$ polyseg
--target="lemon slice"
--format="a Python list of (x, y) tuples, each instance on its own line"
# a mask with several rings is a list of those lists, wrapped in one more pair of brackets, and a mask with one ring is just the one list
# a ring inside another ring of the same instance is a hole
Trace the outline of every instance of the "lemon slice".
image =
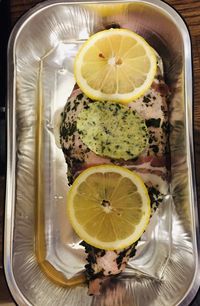
[(156, 70), (156, 57), (155, 52), (149, 44), (139, 35), (127, 29), (109, 29), (97, 33), (92, 36), (85, 42), (76, 56), (74, 70), (76, 81), (83, 92), (92, 99), (97, 100), (108, 100), (118, 102), (127, 103), (136, 99), (147, 91), (151, 85), (155, 76)]
[(98, 248), (108, 250), (116, 250), (125, 248), (138, 240), (145, 230), (150, 218), (150, 200), (147, 189), (139, 176), (135, 173), (122, 167), (111, 165), (103, 165), (89, 168), (81, 173), (74, 182), (68, 194), (68, 203), (67, 208), (70, 221), (74, 229), (81, 239), (85, 241), (89, 244)]

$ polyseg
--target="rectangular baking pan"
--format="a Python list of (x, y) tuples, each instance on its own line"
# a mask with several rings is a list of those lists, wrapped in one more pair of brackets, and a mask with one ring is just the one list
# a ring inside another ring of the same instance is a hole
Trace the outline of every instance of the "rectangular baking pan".
[[(8, 147), (5, 225), (5, 268), (7, 281), (14, 298), (19, 305), (135, 305), (139, 306), (154, 305), (188, 305), (198, 290), (199, 282), (199, 229), (194, 171), (192, 121), (193, 123), (191, 48), (190, 38), (186, 25), (176, 11), (160, 0), (136, 1), (127, 2), (113, 1), (85, 2), (49, 1), (39, 4), (20, 19), (11, 35), (8, 50)], [(79, 239), (73, 233), (65, 215), (67, 186), (66, 177), (66, 167), (61, 150), (56, 145), (54, 135), (54, 114), (64, 105), (74, 86), (73, 69), (73, 61), (79, 46), (93, 33), (115, 24), (138, 32), (154, 47), (163, 60), (166, 81), (172, 92), (170, 104), (170, 132), (169, 137), (171, 161), (171, 178), (165, 198), (165, 205), (158, 209), (148, 230), (141, 240), (141, 245), (145, 251), (131, 260), (125, 272), (112, 283), (100, 297), (88, 297), (83, 275), (85, 260), (84, 250), (79, 246)], [(112, 5), (112, 13), (100, 9), (99, 4)]]

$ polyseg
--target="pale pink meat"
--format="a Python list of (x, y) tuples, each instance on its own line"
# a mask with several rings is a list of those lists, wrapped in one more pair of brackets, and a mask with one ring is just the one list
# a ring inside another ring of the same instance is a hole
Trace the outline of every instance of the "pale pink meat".
[[(158, 67), (158, 73), (151, 87), (145, 95), (134, 102), (127, 105), (132, 108), (145, 119), (148, 129), (150, 137), (148, 146), (139, 157), (133, 160), (126, 161), (122, 160), (114, 160), (104, 156), (98, 156), (93, 152), (81, 141), (80, 136), (76, 128), (76, 122), (78, 114), (88, 103), (94, 102), (86, 97), (77, 86), (75, 88), (69, 98), (62, 114), (62, 120), (60, 130), (60, 142), (68, 167), (68, 176), (69, 184), (72, 184), (73, 181), (83, 170), (95, 165), (106, 164), (114, 164), (122, 166), (135, 171), (140, 175), (148, 188), (151, 201), (152, 213), (162, 201), (162, 195), (166, 194), (168, 186), (167, 182), (168, 174), (167, 168), (168, 158), (167, 149), (168, 151), (168, 107), (167, 103), (168, 89)], [(86, 272), (89, 282), (89, 294), (99, 295), (101, 290), (101, 283), (108, 279), (111, 275), (116, 275), (123, 272), (130, 257), (135, 254), (137, 242), (129, 248), (119, 251), (106, 251), (94, 248), (83, 241), (88, 256), (87, 259)]]
[[(80, 172), (89, 167), (102, 164), (108, 164), (112, 163), (132, 169), (140, 173), (140, 172), (144, 173), (145, 170), (152, 174), (154, 172), (159, 175), (165, 180), (167, 176), (167, 171), (166, 167), (167, 161), (167, 157), (166, 153), (168, 140), (167, 139), (168, 135), (167, 130), (168, 127), (167, 122), (168, 115), (167, 98), (168, 90), (161, 75), (158, 75), (153, 82), (152, 86), (144, 96), (129, 104), (129, 106), (135, 110), (145, 119), (148, 130), (150, 136), (149, 141), (149, 145), (138, 158), (129, 161), (119, 160), (113, 160), (105, 156), (100, 156), (91, 151), (82, 141), (78, 132), (76, 129), (76, 122), (79, 112), (89, 103), (93, 102), (83, 94), (80, 89), (76, 88), (69, 98), (62, 115), (62, 120), (60, 132), (60, 141), (68, 166), (68, 176), (70, 184), (73, 180)], [(72, 131), (71, 134), (66, 136), (66, 131)]]

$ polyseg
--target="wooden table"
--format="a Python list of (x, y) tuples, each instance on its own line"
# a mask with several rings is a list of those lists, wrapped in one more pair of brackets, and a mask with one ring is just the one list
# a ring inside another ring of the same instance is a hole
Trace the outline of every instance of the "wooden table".
[[(194, 134), (195, 156), (196, 172), (197, 184), (198, 202), (200, 206), (200, 158), (200, 0), (167, 0), (166, 2), (173, 6), (184, 18), (189, 28), (191, 34), (193, 50), (194, 85)], [(39, 0), (3, 0), (0, 3), (3, 14), (0, 20), (0, 25), (3, 25), (2, 37), (5, 43), (7, 36), (6, 29), (12, 28), (18, 18), (26, 11), (38, 2), (42, 2)], [(2, 175), (0, 178), (0, 305), (7, 305), (10, 303), (14, 304), (11, 296), (7, 288), (3, 273), (2, 252), (3, 221), (5, 180), (5, 179)], [(196, 306), (200, 305), (200, 291), (191, 305), (192, 306)], [(5, 88), (5, 81), (2, 82), (1, 86)], [(2, 58), (5, 63), (5, 51), (4, 53)], [(5, 89), (4, 91), (4, 98), (5, 96)], [(4, 51), (6, 47), (4, 46)]]

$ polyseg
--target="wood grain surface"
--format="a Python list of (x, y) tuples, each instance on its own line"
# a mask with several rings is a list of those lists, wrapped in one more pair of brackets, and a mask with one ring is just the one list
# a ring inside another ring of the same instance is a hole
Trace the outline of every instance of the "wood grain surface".
[[(197, 186), (198, 203), (200, 207), (200, 135), (200, 0), (167, 0), (166, 2), (170, 5), (174, 7), (177, 11), (184, 19), (189, 29), (191, 37), (192, 42), (193, 64), (193, 72), (194, 80), (193, 78), (194, 88), (194, 135), (195, 163)], [(39, 0), (2, 0), (2, 3), (0, 3), (4, 9), (9, 10), (3, 13), (8, 17), (3, 16), (1, 20), (5, 20), (4, 27), (6, 24), (7, 30), (7, 34), (10, 30), (9, 27), (8, 20), (10, 20), (10, 29), (14, 25), (20, 16), (30, 8), (41, 1)], [(11, 296), (6, 286), (6, 285), (3, 273), (2, 254), (3, 225), (4, 198), (5, 182), (4, 177), (1, 177), (0, 180), (0, 305), (8, 305), (12, 300)], [(191, 304), (191, 306), (196, 306), (200, 305), (200, 293), (198, 293), (195, 299)], [(6, 45), (7, 39), (4, 34), (4, 42)], [(6, 47), (4, 45), (4, 50)]]

